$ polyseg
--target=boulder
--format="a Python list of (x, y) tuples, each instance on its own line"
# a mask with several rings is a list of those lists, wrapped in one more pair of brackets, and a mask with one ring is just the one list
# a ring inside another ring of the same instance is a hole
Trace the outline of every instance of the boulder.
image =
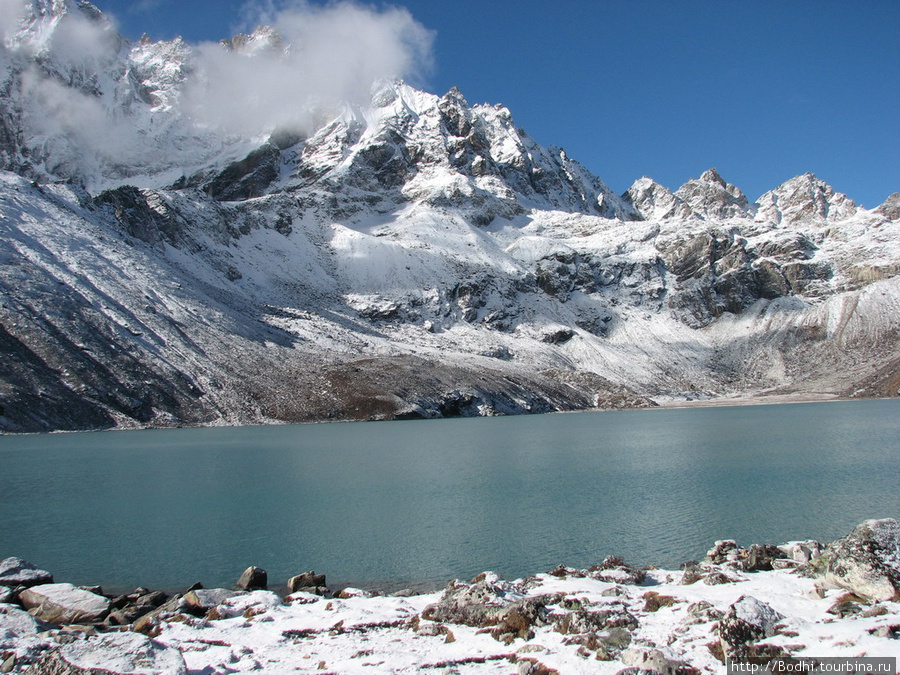
[(784, 553), (778, 547), (771, 545), (759, 545), (753, 544), (747, 551), (741, 562), (741, 568), (745, 571), (749, 572), (758, 571), (772, 571), (774, 562), (784, 557)]
[(153, 592), (140, 588), (129, 594), (116, 597), (111, 602), (112, 610), (105, 622), (110, 625), (128, 625), (133, 623), (138, 619), (164, 605), (169, 599), (165, 593), (159, 591)]
[(15, 587), (23, 586), (28, 587), (44, 584), (53, 584), (53, 575), (20, 558), (10, 557), (0, 561), (0, 586)]
[(40, 620), (59, 625), (68, 624), (91, 624), (103, 622), (110, 610), (110, 601), (104, 597), (66, 583), (36, 585), (21, 592), (19, 598), (24, 608)]
[(615, 556), (608, 556), (598, 565), (590, 567), (587, 571), (592, 578), (612, 583), (633, 585), (642, 584), (647, 574), (642, 570), (634, 567), (626, 563), (622, 558)]
[(709, 565), (739, 565), (741, 550), (734, 540), (719, 540), (714, 543), (713, 548), (708, 551), (703, 562)]
[(900, 601), (900, 522), (894, 519), (867, 520), (855, 528), (849, 535), (830, 544), (821, 555), (811, 561), (803, 570), (807, 575), (822, 579), (828, 586), (846, 589), (869, 601)]
[(202, 617), (211, 609), (238, 595), (244, 594), (243, 592), (219, 588), (213, 589), (199, 589), (186, 593), (181, 600), (181, 609), (187, 613)]
[(640, 623), (628, 610), (623, 603), (610, 603), (591, 609), (579, 609), (558, 617), (554, 617), (556, 625), (555, 630), (563, 634), (582, 634), (617, 628), (629, 630), (635, 630)]
[(719, 623), (718, 632), (722, 650), (727, 658), (742, 658), (746, 656), (749, 645), (758, 640), (775, 635), (777, 631), (776, 624), (785, 617), (770, 606), (751, 596), (741, 596), (729, 609)]
[(9, 587), (0, 586), (0, 604), (7, 603), (14, 603), (16, 599), (17, 595), (14, 589)]
[(267, 572), (259, 567), (251, 566), (246, 569), (238, 580), (236, 585), (241, 590), (249, 591), (256, 590), (267, 590)]
[(159, 643), (139, 634), (124, 632), (90, 637), (84, 640), (74, 641), (46, 654), (26, 671), (24, 675), (187, 675), (188, 671), (183, 657), (177, 649)]
[(438, 603), (427, 606), (421, 614), (423, 619), (445, 623), (454, 623), (477, 627), (498, 626), (502, 632), (493, 633), (495, 637), (509, 633), (524, 635), (530, 626), (535, 624), (542, 625), (549, 613), (545, 606), (551, 603), (543, 598), (524, 598), (523, 588), (513, 583), (501, 580), (491, 573), (478, 575), (470, 585), (454, 580), (449, 583)]
[(811, 540), (805, 541), (795, 541), (782, 544), (778, 547), (784, 555), (784, 557), (798, 563), (805, 564), (809, 562), (823, 553), (825, 548), (820, 542)]
[(619, 660), (629, 668), (618, 671), (618, 673), (660, 673), (664, 675), (674, 675), (689, 672), (687, 664), (669, 657), (662, 650), (631, 647), (622, 652), (619, 656)]
[(46, 626), (36, 619), (32, 615), (17, 607), (16, 606), (0, 606), (0, 650), (4, 647), (7, 640), (20, 638), (29, 635), (33, 635), (46, 629)]
[(317, 574), (313, 571), (310, 571), (290, 578), (287, 583), (288, 593), (294, 593), (300, 591), (312, 592), (318, 595), (324, 595), (324, 592), (320, 593), (317, 589), (327, 589), (325, 574)]

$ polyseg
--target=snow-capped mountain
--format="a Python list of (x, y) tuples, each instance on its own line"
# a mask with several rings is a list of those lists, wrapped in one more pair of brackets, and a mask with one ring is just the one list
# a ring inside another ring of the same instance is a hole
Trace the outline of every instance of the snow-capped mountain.
[[(519, 128), (503, 106), (470, 105), (456, 88), (440, 98), (395, 80), (374, 86), (370, 100), (338, 106), (317, 100), (294, 115), (278, 115), (251, 133), (216, 123), (193, 102), (221, 76), (199, 50), (181, 41), (128, 43), (89, 2), (31, 0), (24, 19), (5, 35), (0, 57), (0, 328), (0, 429), (16, 431), (121, 426), (416, 417), (548, 411), (770, 393), (896, 396), (900, 382), (900, 195), (869, 211), (808, 173), (788, 181), (752, 203), (713, 168), (673, 192), (645, 177), (620, 196), (559, 148), (543, 148)], [(214, 47), (229, 58), (278, 60), (293, 49), (271, 29), (262, 28)]]

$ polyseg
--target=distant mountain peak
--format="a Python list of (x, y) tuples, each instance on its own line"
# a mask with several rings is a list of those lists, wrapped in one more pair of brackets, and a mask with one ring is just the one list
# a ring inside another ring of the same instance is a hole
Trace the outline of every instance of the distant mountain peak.
[(813, 173), (807, 172), (786, 181), (779, 186), (761, 196), (758, 202), (757, 219), (778, 223), (794, 223), (806, 221), (823, 223), (844, 220), (854, 215), (859, 211), (859, 207), (843, 193), (836, 192), (833, 187), (820, 179)]
[(747, 217), (751, 211), (749, 203), (743, 192), (736, 186), (726, 181), (714, 167), (701, 174), (700, 179), (691, 179), (679, 188), (674, 194), (688, 206), (692, 212), (705, 219), (725, 219), (737, 217)]

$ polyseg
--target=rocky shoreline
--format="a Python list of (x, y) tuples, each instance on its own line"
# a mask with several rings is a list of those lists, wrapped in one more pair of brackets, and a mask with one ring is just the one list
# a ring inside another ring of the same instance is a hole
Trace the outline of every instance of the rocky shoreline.
[(584, 570), (560, 566), (548, 572), (509, 582), (487, 571), (469, 582), (451, 581), (442, 592), (418, 594), (411, 591), (384, 595), (352, 588), (329, 589), (325, 575), (308, 572), (288, 579), (286, 596), (271, 592), (265, 570), (249, 567), (231, 589), (204, 589), (198, 584), (174, 595), (142, 588), (111, 598), (100, 589), (55, 582), (51, 574), (15, 557), (0, 561), (0, 672), (33, 675), (207, 675), (250, 672), (278, 674), (290, 672), (343, 673), (415, 672), (548, 674), (553, 673), (664, 673), (668, 675), (723, 672), (726, 659), (764, 663), (808, 657), (900, 657), (900, 522), (891, 519), (865, 521), (845, 537), (827, 545), (813, 541), (743, 547), (730, 540), (716, 542), (702, 561), (687, 562), (678, 571), (636, 568), (614, 556)]

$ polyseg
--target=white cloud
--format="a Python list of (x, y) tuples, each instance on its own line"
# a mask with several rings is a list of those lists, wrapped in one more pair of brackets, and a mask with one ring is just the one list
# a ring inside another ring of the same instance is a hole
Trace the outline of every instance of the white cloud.
[(0, 40), (6, 40), (15, 32), (25, 13), (25, 4), (24, 0), (0, 0)]
[[(41, 67), (33, 64), (22, 74), (22, 92), (30, 101), (22, 114), (33, 157), (54, 163), (46, 167), (56, 175), (88, 180), (114, 165), (134, 167), (159, 157), (166, 164), (191, 166), (216, 149), (210, 132), (223, 141), (226, 136), (259, 137), (278, 129), (311, 133), (343, 104), (368, 102), (373, 83), (380, 79), (415, 77), (429, 66), (432, 35), (404, 9), (378, 10), (347, 2), (320, 7), (300, 3), (259, 14), (258, 20), (268, 20), (282, 39), (273, 43), (258, 40), (233, 51), (216, 42), (195, 45), (188, 69), (181, 94), (170, 97), (176, 107), (151, 114), (149, 109), (138, 106), (129, 115), (116, 105), (129, 95), (127, 85), (117, 80), (120, 45), (112, 23), (71, 12), (39, 41), (48, 54)], [(0, 20), (14, 15), (25, 6), (18, 0), (0, 0)], [(170, 139), (173, 129), (180, 141)]]
[(432, 33), (416, 22), (406, 9), (392, 8), (381, 11), (353, 3), (344, 2), (321, 7), (299, 2), (276, 11), (269, 5), (256, 15), (259, 23), (273, 26), (289, 48), (285, 50), (228, 51), (216, 43), (198, 46), (197, 78), (190, 82), (185, 100), (191, 113), (199, 120), (234, 133), (249, 134), (285, 127), (308, 132), (319, 121), (319, 117), (345, 102), (358, 103), (367, 100), (374, 82), (381, 79), (420, 77), (430, 66)]

